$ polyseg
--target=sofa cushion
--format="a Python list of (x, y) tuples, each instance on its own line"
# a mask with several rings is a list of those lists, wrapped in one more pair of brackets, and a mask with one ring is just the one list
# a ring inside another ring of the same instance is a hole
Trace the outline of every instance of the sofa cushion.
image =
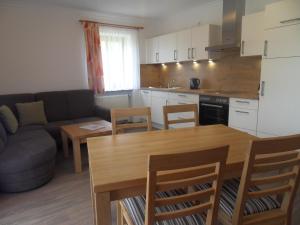
[(32, 125), (37, 125), (41, 124), (42, 125), (47, 124), (47, 121), (44, 109), (44, 105), (42, 101), (37, 101), (39, 102), (21, 103), (17, 103), (16, 105), (19, 117), (20, 123), (21, 126)]
[(33, 94), (13, 94), (11, 95), (0, 95), (0, 106), (2, 105), (6, 105), (10, 108), (17, 118), (18, 118), (17, 110), (15, 104), (18, 103), (32, 102), (35, 101), (35, 98)]
[(3, 140), (1, 138), (0, 141), (0, 153), (4, 151), (5, 148), (5, 144)]
[(69, 119), (78, 119), (84, 117), (90, 117), (95, 115), (95, 109), (94, 94), (92, 91), (88, 90), (76, 90), (74, 91), (69, 91), (65, 94), (67, 94), (68, 107), (69, 111)]
[(9, 174), (23, 171), (36, 168), (42, 165), (47, 161), (51, 161), (55, 158), (56, 152), (56, 146), (55, 142), (45, 130), (38, 130), (29, 132), (28, 136), (24, 137), (23, 138), (21, 134), (19, 137), (14, 137), (14, 141), (10, 136), (5, 151), (0, 154), (0, 174)]
[(101, 120), (101, 118), (97, 117), (84, 117), (86, 118), (82, 118), (73, 120), (73, 123), (80, 123), (93, 122)]
[(8, 132), (13, 134), (14, 133), (17, 131), (18, 127), (18, 122), (15, 116), (11, 110), (10, 108), (9, 108), (5, 105), (1, 106), (0, 107), (0, 119), (3, 123), (3, 124)]
[(48, 122), (60, 121), (67, 120), (68, 118), (68, 111), (67, 96), (65, 91), (58, 91), (56, 92), (45, 92), (37, 93), (36, 96), (36, 100), (39, 101), (43, 101), (46, 115)]
[(61, 126), (73, 124), (73, 121), (69, 120), (65, 120), (67, 121), (62, 121), (52, 122), (48, 123), (45, 127), (46, 131), (50, 133), (49, 134), (57, 141), (60, 142), (61, 136), (60, 132), (60, 128)]

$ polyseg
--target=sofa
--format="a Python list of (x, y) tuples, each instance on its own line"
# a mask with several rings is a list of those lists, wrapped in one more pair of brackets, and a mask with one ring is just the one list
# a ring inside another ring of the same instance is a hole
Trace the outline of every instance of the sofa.
[(43, 101), (45, 113), (48, 123), (45, 125), (31, 125), (20, 127), (16, 133), (12, 135), (7, 133), (1, 121), (0, 122), (0, 192), (21, 192), (30, 190), (38, 187), (50, 181), (54, 174), (55, 162), (57, 147), (61, 147), (60, 126), (71, 124), (98, 120), (101, 118), (110, 121), (110, 110), (96, 105), (93, 92), (89, 90), (73, 90), (71, 91), (41, 92), (42, 93), (27, 94), (0, 95), (0, 105), (7, 105), (12, 111), (18, 119), (18, 115), (16, 107), (16, 103), (22, 103), (38, 101)]

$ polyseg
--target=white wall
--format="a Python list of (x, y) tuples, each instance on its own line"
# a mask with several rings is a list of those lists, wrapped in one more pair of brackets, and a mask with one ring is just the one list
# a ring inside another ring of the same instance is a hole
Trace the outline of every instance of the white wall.
[(96, 13), (63, 8), (49, 7), (40, 7), (20, 5), (0, 5), (0, 28), (1, 32), (0, 39), (0, 94), (32, 92), (45, 91), (77, 89), (88, 87), (87, 81), (85, 57), (84, 38), (82, 27), (78, 21), (80, 19), (94, 19), (103, 22), (110, 22), (133, 25), (142, 25), (143, 21), (137, 18), (123, 17), (101, 14)]

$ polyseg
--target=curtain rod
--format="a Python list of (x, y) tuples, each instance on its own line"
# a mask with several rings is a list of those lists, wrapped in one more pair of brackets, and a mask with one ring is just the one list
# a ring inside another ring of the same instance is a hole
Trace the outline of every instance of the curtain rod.
[(103, 26), (114, 27), (120, 28), (135, 29), (137, 30), (144, 29), (144, 27), (138, 26), (133, 26), (123, 25), (115, 24), (107, 23), (103, 23), (95, 21), (85, 20), (79, 20), (80, 23), (88, 22), (89, 23), (95, 23)]

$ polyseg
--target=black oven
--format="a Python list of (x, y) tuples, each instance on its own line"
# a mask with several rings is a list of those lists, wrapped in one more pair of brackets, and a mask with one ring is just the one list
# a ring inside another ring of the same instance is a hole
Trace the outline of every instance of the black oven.
[(229, 98), (225, 97), (207, 96), (200, 95), (199, 111), (199, 115), (200, 125), (206, 125), (221, 124), (228, 125), (229, 105)]

